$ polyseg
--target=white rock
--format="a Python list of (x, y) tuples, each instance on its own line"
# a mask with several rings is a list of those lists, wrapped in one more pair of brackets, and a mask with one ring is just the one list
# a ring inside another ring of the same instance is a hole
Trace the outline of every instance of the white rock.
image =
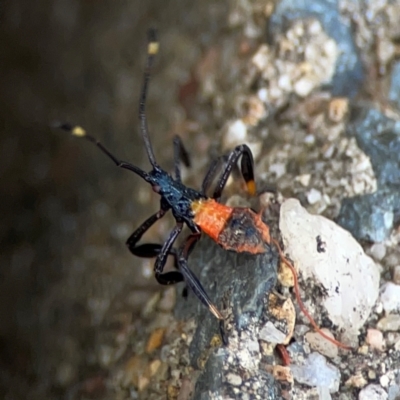
[(269, 170), (271, 173), (275, 173), (276, 174), (276, 178), (278, 178), (278, 179), (286, 173), (286, 164), (284, 163), (275, 163), (270, 165)]
[(383, 387), (388, 387), (390, 379), (389, 379), (388, 375), (384, 374), (386, 375), (382, 375), (379, 379), (380, 385)]
[[(326, 290), (326, 295), (320, 300), (326, 310), (331, 321), (348, 335), (354, 335), (367, 319), (378, 296), (379, 284), (379, 269), (372, 259), (366, 255), (361, 247), (351, 234), (330, 220), (322, 216), (309, 214), (300, 204), (299, 200), (289, 199), (282, 204), (280, 212), (280, 228), (285, 249), (301, 273), (304, 279), (312, 278)], [(325, 252), (317, 252), (317, 235), (325, 244)]]
[(370, 384), (361, 390), (358, 397), (359, 400), (384, 400), (388, 399), (388, 396), (386, 392), (380, 385), (374, 384)]
[(288, 92), (292, 91), (292, 84), (289, 76), (287, 75), (282, 75), (278, 80), (278, 86), (282, 89)]
[(327, 363), (325, 357), (318, 353), (314, 352), (313, 351), (305, 361), (304, 365), (292, 365), (290, 366), (294, 379), (300, 383), (310, 386), (328, 388), (330, 393), (334, 393), (338, 391), (340, 379), (340, 373), (339, 369), (331, 364)]
[(331, 396), (328, 388), (323, 386), (318, 386), (317, 388), (319, 399), (320, 400), (332, 400), (332, 398)]
[(400, 315), (396, 314), (389, 314), (378, 321), (377, 326), (377, 328), (383, 331), (392, 331), (394, 332), (399, 330), (400, 328)]
[(398, 265), (393, 268), (393, 282), (396, 284), (400, 284), (400, 265)]
[(379, 330), (371, 328), (367, 330), (366, 342), (370, 347), (379, 351), (383, 351), (384, 347), (384, 342), (383, 333)]
[(302, 184), (302, 186), (307, 187), (309, 185), (311, 178), (311, 174), (304, 174), (296, 177), (296, 178), (294, 179)]
[(385, 257), (386, 253), (386, 246), (382, 243), (376, 243), (372, 245), (370, 249), (370, 253), (373, 258), (378, 261), (380, 261)]
[(395, 311), (400, 311), (400, 285), (397, 285), (391, 282), (388, 282), (381, 286), (380, 295), (380, 300), (382, 303), (384, 310), (388, 313)]
[(271, 321), (268, 321), (259, 332), (259, 337), (260, 339), (270, 343), (275, 343), (279, 344), (284, 342), (286, 338), (287, 335), (275, 327)]
[(311, 78), (305, 77), (297, 81), (294, 85), (294, 90), (296, 94), (300, 97), (305, 97), (311, 93), (311, 92), (317, 84)]
[(262, 88), (258, 90), (257, 95), (258, 97), (262, 102), (267, 103), (268, 101), (268, 90), (266, 88)]
[(224, 150), (232, 150), (235, 146), (246, 142), (247, 138), (247, 128), (244, 122), (240, 119), (237, 120), (229, 122), (225, 125), (223, 129), (224, 133), (223, 134), (223, 138), (222, 142)]
[(310, 188), (312, 189), (307, 193), (307, 200), (310, 205), (313, 205), (321, 201), (322, 195), (320, 191), (314, 188)]
[(263, 71), (270, 63), (271, 54), (269, 50), (269, 48), (266, 44), (262, 44), (259, 48), (255, 54), (252, 59), (252, 63), (261, 71)]
[(316, 139), (314, 135), (313, 134), (310, 134), (306, 135), (304, 139), (304, 143), (308, 145), (313, 145), (315, 143)]
[(388, 390), (388, 400), (395, 400), (398, 398), (400, 398), (400, 386), (396, 384), (392, 385), (391, 385)]
[[(330, 358), (335, 358), (338, 354), (338, 346), (330, 342), (319, 334), (318, 332), (309, 331), (305, 336), (306, 340), (309, 342), (310, 346), (313, 350), (317, 351), (323, 355)], [(333, 338), (333, 335), (326, 329), (321, 329), (324, 333)]]
[[(261, 141), (259, 142), (255, 142), (251, 143), (247, 142), (247, 144), (251, 151), (253, 155), (254, 159), (257, 159), (261, 153), (262, 147), (262, 143)], [(242, 144), (241, 142), (240, 144)]]
[(242, 384), (242, 380), (240, 376), (232, 373), (228, 373), (226, 377), (227, 380), (231, 385), (236, 386), (240, 386)]

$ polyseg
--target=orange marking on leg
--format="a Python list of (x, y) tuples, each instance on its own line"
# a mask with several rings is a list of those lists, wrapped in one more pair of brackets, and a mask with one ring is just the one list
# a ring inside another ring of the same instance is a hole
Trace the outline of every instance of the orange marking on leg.
[(352, 350), (352, 348), (329, 336), (322, 331), (316, 323), (305, 307), (301, 299), (299, 289), (297, 273), (293, 265), (287, 260), (282, 251), (278, 243), (275, 239), (271, 238), (272, 241), (276, 247), (280, 255), (281, 259), (290, 269), (293, 275), (294, 279), (294, 287), (296, 298), (300, 309), (307, 318), (315, 330), (317, 332), (323, 337), (330, 342), (343, 349), (348, 350)]
[(193, 201), (191, 207), (194, 214), (193, 220), (201, 229), (205, 233), (217, 242), (219, 234), (224, 228), (233, 211), (232, 207), (227, 206), (219, 203), (213, 199), (201, 199), (199, 200)]
[(256, 194), (256, 185), (254, 180), (251, 180), (246, 183), (248, 193), (252, 196), (255, 196)]

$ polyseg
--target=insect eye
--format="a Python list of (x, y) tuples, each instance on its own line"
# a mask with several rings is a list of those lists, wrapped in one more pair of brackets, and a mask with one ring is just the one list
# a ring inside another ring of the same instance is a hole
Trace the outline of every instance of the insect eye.
[(160, 189), (161, 189), (159, 185), (156, 185), (152, 186), (153, 191), (156, 193), (160, 193)]

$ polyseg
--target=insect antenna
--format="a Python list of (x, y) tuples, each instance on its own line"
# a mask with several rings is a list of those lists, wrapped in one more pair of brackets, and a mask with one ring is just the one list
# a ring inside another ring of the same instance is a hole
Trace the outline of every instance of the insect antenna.
[(74, 126), (69, 123), (54, 121), (51, 125), (51, 127), (63, 130), (71, 134), (76, 137), (83, 138), (94, 144), (108, 157), (114, 162), (116, 166), (125, 169), (129, 170), (135, 173), (141, 177), (148, 182), (152, 183), (151, 179), (149, 174), (138, 167), (128, 162), (122, 161), (115, 156), (99, 141), (95, 137), (88, 134), (85, 129), (78, 125)]
[(140, 98), (139, 109), (139, 116), (141, 133), (143, 138), (147, 154), (150, 162), (154, 169), (159, 167), (156, 161), (151, 143), (149, 138), (147, 121), (146, 112), (146, 101), (148, 90), (148, 85), (150, 78), (151, 71), (155, 56), (158, 52), (159, 47), (159, 43), (157, 40), (156, 29), (148, 29), (148, 39), (147, 58), (142, 87)]

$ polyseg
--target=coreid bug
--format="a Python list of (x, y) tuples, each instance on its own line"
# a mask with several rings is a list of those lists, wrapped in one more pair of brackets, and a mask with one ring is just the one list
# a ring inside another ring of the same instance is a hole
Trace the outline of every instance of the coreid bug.
[[(151, 69), (159, 47), (155, 30), (149, 30), (148, 39), (147, 59), (140, 99), (139, 110), (140, 129), (152, 170), (147, 172), (132, 164), (118, 159), (102, 144), (94, 137), (90, 135), (81, 127), (64, 123), (55, 125), (77, 137), (81, 137), (93, 143), (119, 167), (133, 172), (149, 183), (154, 191), (160, 195), (160, 210), (143, 222), (132, 234), (126, 242), (129, 249), (135, 256), (149, 258), (156, 257), (154, 272), (156, 280), (164, 286), (184, 281), (199, 299), (220, 322), (222, 340), (227, 343), (222, 324), (224, 317), (213, 303), (198, 279), (188, 267), (188, 257), (203, 233), (209, 236), (224, 249), (235, 252), (244, 252), (252, 254), (260, 254), (268, 252), (272, 241), (277, 247), (282, 259), (292, 270), (297, 285), (296, 273), (292, 265), (285, 258), (277, 241), (270, 237), (269, 228), (262, 220), (261, 215), (248, 208), (230, 207), (219, 203), (222, 192), (233, 169), (240, 159), (240, 170), (249, 194), (254, 195), (256, 191), (253, 156), (249, 147), (244, 144), (238, 146), (228, 154), (224, 169), (217, 181), (212, 197), (207, 197), (206, 194), (217, 173), (218, 160), (212, 164), (203, 181), (201, 192), (187, 187), (181, 182), (180, 161), (189, 164), (187, 154), (179, 137), (173, 138), (175, 178), (157, 164), (148, 133), (146, 111), (146, 100)], [(151, 243), (138, 244), (144, 233), (170, 209), (177, 223), (163, 245)], [(297, 288), (295, 288), (300, 307), (310, 320), (313, 326), (322, 336), (338, 345), (345, 346), (321, 332), (302, 304)], [(183, 245), (177, 250), (172, 246), (183, 229), (184, 224), (193, 232), (185, 239)], [(163, 272), (167, 259), (171, 254), (175, 259), (176, 271)]]

